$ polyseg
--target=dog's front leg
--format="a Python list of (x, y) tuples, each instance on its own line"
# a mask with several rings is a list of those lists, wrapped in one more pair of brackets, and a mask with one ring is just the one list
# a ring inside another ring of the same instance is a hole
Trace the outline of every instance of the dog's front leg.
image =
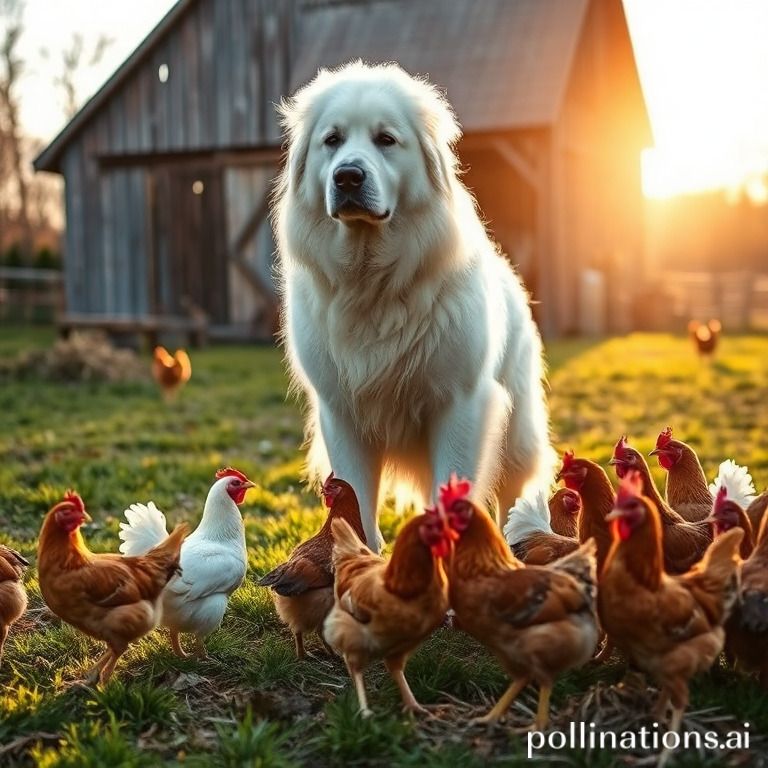
[(454, 471), (459, 477), (466, 477), (473, 482), (473, 499), (480, 504), (487, 504), (499, 473), (501, 465), (501, 448), (509, 415), (510, 401), (506, 390), (495, 381), (481, 383), (470, 393), (462, 393), (456, 396), (453, 401), (436, 419), (430, 435), (430, 456), (433, 475), (433, 502), (437, 499), (439, 486), (447, 482)]
[(382, 450), (360, 437), (350, 416), (339, 413), (321, 402), (319, 410), (321, 431), (332, 470), (336, 476), (350, 484), (358, 499), (363, 527), (367, 544), (374, 552), (379, 553), (383, 545), (383, 539), (378, 528), (378, 511), (377, 506), (382, 464)]

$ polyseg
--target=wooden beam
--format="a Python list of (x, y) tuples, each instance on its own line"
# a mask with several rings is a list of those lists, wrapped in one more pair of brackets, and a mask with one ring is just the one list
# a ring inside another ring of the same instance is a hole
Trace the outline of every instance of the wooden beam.
[(251, 147), (234, 147), (223, 151), (211, 148), (188, 151), (110, 154), (101, 154), (96, 157), (101, 168), (109, 168), (141, 165), (147, 167), (163, 165), (188, 164), (193, 163), (197, 166), (211, 166), (216, 167), (258, 165), (279, 163), (282, 157), (281, 149), (271, 147), (256, 148)]
[(535, 191), (539, 192), (541, 187), (541, 175), (539, 169), (530, 163), (528, 159), (516, 149), (512, 142), (507, 139), (498, 139), (493, 141), (491, 145), (495, 150), (521, 177), (524, 181), (530, 185)]

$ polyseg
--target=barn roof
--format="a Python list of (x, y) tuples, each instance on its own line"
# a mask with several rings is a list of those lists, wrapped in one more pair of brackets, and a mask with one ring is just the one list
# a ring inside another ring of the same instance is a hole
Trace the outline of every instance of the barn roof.
[[(498, 131), (548, 125), (556, 119), (563, 97), (589, 0), (360, 0), (299, 0), (290, 78), (294, 89), (312, 78), (319, 66), (334, 66), (358, 57), (368, 61), (398, 61), (407, 71), (426, 75), (447, 92), (465, 131)], [(179, 0), (156, 27), (34, 161), (36, 170), (56, 170), (67, 145), (132, 74), (192, 5), (202, 0)]]
[(588, 4), (587, 0), (378, 0), (374, 2), (311, 0), (305, 3), (298, 57), (293, 67), (292, 88), (311, 80), (319, 65), (332, 67), (358, 57), (370, 62), (398, 61), (408, 72), (426, 75), (445, 90), (466, 132), (501, 130), (552, 124), (558, 114)]

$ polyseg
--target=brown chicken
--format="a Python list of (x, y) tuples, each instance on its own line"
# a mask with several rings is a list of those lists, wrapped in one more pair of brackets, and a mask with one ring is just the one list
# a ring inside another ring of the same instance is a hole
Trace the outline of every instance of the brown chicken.
[(346, 520), (363, 543), (365, 540), (357, 497), (349, 484), (331, 474), (322, 486), (322, 494), (329, 512), (325, 522), (318, 533), (294, 549), (288, 560), (261, 578), (257, 584), (272, 588), (277, 613), (294, 635), (297, 658), (305, 658), (303, 635), (310, 632), (317, 632), (325, 644), (322, 634), (323, 623), (334, 603), (333, 588), (334, 578), (332, 561), (333, 539), (331, 528), (332, 521), (338, 518)]
[(167, 582), (178, 572), (180, 548), (188, 527), (184, 524), (178, 525), (165, 541), (142, 557), (124, 557), (118, 554), (95, 554), (88, 550), (80, 531), (81, 524), (91, 521), (80, 496), (71, 491), (46, 514), (40, 533), (38, 547), (38, 567), (40, 590), (45, 601), (52, 612), (82, 632), (107, 644), (107, 649), (87, 676), (89, 682), (106, 682), (111, 676), (118, 660), (130, 644), (151, 631), (160, 620), (161, 608), (160, 597)]
[(336, 517), (330, 522), (334, 540), (333, 559), (336, 575), (333, 607), (325, 620), (323, 632), (326, 640), (344, 659), (356, 689), (361, 712), (365, 716), (370, 716), (362, 672), (374, 661), (381, 658), (401, 693), (404, 709), (415, 712), (425, 712), (414, 697), (404, 675), (404, 668), (410, 655), (443, 621), (448, 610), (447, 583), (441, 559), (449, 550), (451, 532), (436, 510), (429, 510), (407, 522), (399, 532), (389, 561), (371, 552), (345, 519)]
[(185, 350), (181, 349), (177, 350), (173, 356), (162, 346), (156, 346), (153, 355), (152, 372), (153, 376), (160, 388), (166, 401), (170, 402), (175, 398), (179, 391), (190, 379), (192, 371), (190, 358)]
[(665, 493), (667, 503), (688, 521), (700, 521), (706, 519), (711, 512), (713, 501), (718, 489), (723, 486), (728, 488), (730, 497), (743, 507), (749, 507), (755, 498), (755, 490), (752, 478), (747, 468), (737, 465), (731, 458), (721, 462), (713, 483), (707, 485), (706, 477), (696, 453), (689, 445), (672, 437), (672, 428), (668, 427), (658, 435), (656, 447), (650, 454), (658, 456), (660, 465), (667, 470), (666, 489)]
[[(739, 598), (731, 616), (726, 625), (726, 650), (729, 657), (735, 661), (737, 667), (747, 672), (756, 672), (762, 687), (768, 690), (768, 517), (762, 521), (754, 548), (750, 555), (741, 565)], [(719, 526), (720, 519), (716, 509), (713, 515), (718, 518), (717, 537), (726, 528)], [(737, 509), (742, 513), (741, 522), (749, 522), (741, 508), (736, 504)]]
[[(563, 508), (566, 503), (573, 504), (572, 499), (576, 498), (579, 508), (581, 503), (577, 493), (568, 489), (562, 488), (547, 502), (543, 492), (537, 493), (533, 499), (520, 498), (510, 510), (504, 528), (504, 535), (515, 556), (528, 565), (546, 565), (576, 550), (579, 543), (575, 536), (566, 536), (553, 532), (552, 517), (552, 506)], [(572, 514), (561, 509), (558, 512), (562, 526), (564, 517)]]
[(724, 626), (737, 595), (738, 548), (744, 533), (739, 529), (731, 530), (714, 541), (698, 564), (686, 574), (674, 576), (666, 574), (663, 567), (661, 520), (654, 502), (642, 494), (642, 479), (637, 471), (631, 471), (622, 480), (614, 509), (609, 516), (612, 526), (613, 543), (599, 581), (598, 600), (601, 623), (613, 643), (623, 649), (637, 666), (652, 677), (662, 691), (655, 715), (660, 721), (665, 718), (668, 706), (673, 706), (669, 730), (678, 731), (689, 700), (689, 681), (696, 674), (709, 669), (722, 650), (725, 638)]
[(578, 538), (578, 517), (581, 510), (581, 499), (578, 493), (567, 488), (558, 488), (548, 501), (548, 507), (550, 512), (552, 529), (554, 533), (571, 538)]
[(611, 462), (619, 479), (625, 478), (630, 471), (638, 471), (641, 479), (643, 495), (651, 499), (659, 513), (661, 521), (665, 571), (669, 573), (685, 573), (697, 562), (701, 559), (712, 540), (712, 530), (706, 519), (700, 522), (689, 522), (668, 505), (661, 497), (654, 482), (647, 462), (642, 454), (627, 443), (627, 439), (624, 435), (616, 444)]
[(703, 358), (712, 358), (717, 350), (722, 330), (722, 326), (719, 320), (713, 319), (704, 324), (692, 319), (688, 325), (688, 330), (689, 336), (699, 356)]
[(740, 556), (744, 560), (750, 557), (754, 548), (754, 537), (752, 524), (744, 509), (737, 503), (728, 497), (727, 487), (720, 487), (713, 506), (712, 513), (708, 521), (712, 523), (714, 537), (716, 537), (734, 528), (739, 528), (745, 532), (740, 547)]
[(763, 519), (765, 516), (765, 512), (768, 507), (768, 489), (766, 489), (753, 500), (746, 508), (746, 513), (750, 520), (754, 532), (759, 532)]
[(27, 594), (23, 582), (24, 571), (30, 563), (16, 551), (0, 544), (0, 666), (2, 662), (4, 646), (11, 627), (24, 613), (27, 607)]
[(501, 718), (518, 695), (530, 682), (539, 686), (539, 702), (535, 725), (538, 730), (544, 730), (548, 724), (550, 694), (556, 678), (565, 671), (582, 666), (593, 656), (598, 640), (598, 632), (595, 597), (596, 585), (595, 541), (591, 540), (570, 554), (548, 566), (527, 566), (513, 556), (490, 516), (473, 505), (464, 493), (457, 493), (450, 488), (441, 495), (440, 502), (452, 527), (458, 534), (453, 554), (449, 558), (449, 599), (455, 614), (455, 625), (481, 642), (495, 655), (512, 679), (510, 686), (480, 723), (495, 723)]
[(597, 565), (599, 574), (611, 545), (611, 536), (608, 524), (605, 519), (614, 507), (614, 491), (606, 472), (597, 464), (589, 460), (575, 457), (572, 451), (564, 452), (562, 465), (556, 480), (563, 480), (568, 488), (578, 493), (581, 498), (582, 508), (578, 521), (578, 539), (581, 544), (594, 537), (597, 547)]

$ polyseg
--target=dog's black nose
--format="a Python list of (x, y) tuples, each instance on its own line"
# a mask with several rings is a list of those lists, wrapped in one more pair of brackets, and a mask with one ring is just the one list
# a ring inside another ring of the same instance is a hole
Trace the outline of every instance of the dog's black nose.
[(365, 173), (361, 167), (354, 165), (342, 165), (335, 169), (333, 176), (334, 182), (337, 188), (346, 192), (350, 192), (359, 188), (363, 183), (365, 179)]

